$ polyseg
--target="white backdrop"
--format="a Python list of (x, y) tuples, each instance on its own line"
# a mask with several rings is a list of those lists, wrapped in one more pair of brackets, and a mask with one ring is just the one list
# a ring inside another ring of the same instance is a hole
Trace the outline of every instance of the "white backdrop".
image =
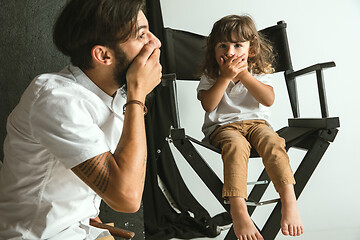
[[(294, 69), (297, 70), (319, 62), (335, 61), (337, 67), (325, 70), (325, 80), (330, 116), (339, 116), (341, 126), (335, 141), (329, 148), (299, 199), (298, 204), (305, 229), (304, 236), (295, 239), (314, 240), (360, 240), (360, 186), (359, 182), (360, 160), (357, 150), (360, 135), (359, 120), (359, 109), (356, 104), (360, 102), (360, 80), (358, 71), (360, 60), (360, 0), (336, 0), (305, 0), (301, 1), (283, 0), (268, 1), (222, 0), (162, 0), (161, 2), (165, 26), (208, 35), (214, 22), (227, 14), (251, 14), (259, 30), (282, 20), (286, 21)], [(180, 106), (181, 124), (188, 135), (202, 139), (201, 127), (204, 113), (196, 97), (197, 82), (180, 81), (178, 85), (178, 97)], [(211, 215), (224, 211), (173, 147), (177, 163), (187, 185), (201, 204), (206, 207)], [(309, 75), (298, 79), (301, 117), (321, 117), (315, 79), (315, 75)], [(275, 130), (287, 125), (287, 118), (292, 117), (284, 81), (281, 74), (273, 77), (276, 99), (273, 106), (271, 121)], [(206, 156), (209, 164), (215, 168), (218, 174), (222, 177), (222, 165), (220, 156), (203, 149), (198, 150)], [(250, 161), (249, 180), (256, 180), (262, 165), (260, 160), (254, 159)], [(261, 228), (269, 213), (271, 207), (264, 207), (254, 213), (254, 219)], [(293, 170), (295, 170), (303, 155), (301, 151), (289, 150)], [(271, 187), (263, 199), (268, 199), (276, 195)], [(292, 239), (278, 234), (277, 240)], [(216, 239), (224, 239), (224, 233)]]

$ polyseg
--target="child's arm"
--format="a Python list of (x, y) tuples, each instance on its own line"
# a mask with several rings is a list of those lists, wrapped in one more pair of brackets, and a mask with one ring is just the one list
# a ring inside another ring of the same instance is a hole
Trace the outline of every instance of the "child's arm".
[(275, 94), (273, 88), (270, 86), (263, 83), (258, 80), (250, 73), (246, 70), (241, 72), (238, 76), (243, 85), (244, 85), (253, 96), (258, 102), (265, 106), (271, 106), (273, 103), (275, 98)]
[(210, 89), (206, 90), (201, 90), (198, 94), (198, 98), (201, 102), (203, 109), (207, 112), (211, 112), (217, 107), (223, 96), (225, 91), (228, 86), (229, 82), (237, 76), (239, 72), (246, 70), (247, 66), (243, 62), (243, 56), (239, 57), (235, 55), (225, 59), (221, 58), (219, 66), (220, 66), (220, 74), (214, 85)]
[(215, 83), (211, 88), (207, 90), (203, 90), (199, 91), (198, 96), (198, 98), (201, 102), (203, 108), (206, 112), (210, 112), (214, 110), (217, 106), (222, 98), (227, 87), (231, 79), (222, 78), (218, 78), (218, 79)]

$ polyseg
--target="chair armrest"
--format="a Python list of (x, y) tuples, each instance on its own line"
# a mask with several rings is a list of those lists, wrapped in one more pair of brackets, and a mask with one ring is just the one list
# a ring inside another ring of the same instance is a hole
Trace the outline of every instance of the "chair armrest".
[(174, 73), (170, 73), (172, 74), (165, 74), (162, 76), (162, 80), (161, 82), (162, 86), (170, 88), (169, 89), (169, 100), (171, 115), (171, 125), (175, 128), (180, 128), (180, 123), (179, 110), (177, 98), (176, 76), (176, 74)]
[(295, 78), (295, 77), (307, 74), (320, 70), (327, 68), (335, 67), (336, 66), (335, 62), (326, 62), (324, 63), (319, 63), (305, 68), (300, 70), (288, 73), (285, 73), (287, 77), (291, 79), (291, 78)]
[[(327, 119), (328, 115), (327, 102), (326, 97), (324, 81), (323, 76), (323, 69), (332, 67), (336, 66), (334, 62), (324, 62), (326, 63), (321, 63), (313, 65), (309, 67), (296, 71), (289, 70), (284, 73), (287, 82), (288, 90), (291, 102), (294, 115), (296, 119), (299, 115), (297, 99), (296, 85), (295, 80), (297, 76), (308, 74), (316, 71), (316, 75), (320, 104), (322, 117)], [(290, 85), (290, 90), (289, 88)]]
[(330, 118), (298, 118), (288, 119), (288, 123), (289, 127), (312, 128), (323, 129), (332, 129), (340, 127), (340, 122), (339, 117), (332, 117)]

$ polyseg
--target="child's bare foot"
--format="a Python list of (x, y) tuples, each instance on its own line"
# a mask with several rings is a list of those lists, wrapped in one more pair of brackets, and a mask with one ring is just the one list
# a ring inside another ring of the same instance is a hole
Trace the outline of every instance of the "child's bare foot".
[[(282, 216), (281, 223), (281, 230), (284, 235), (296, 236), (300, 236), (304, 232), (303, 229), (303, 225), (297, 208), (297, 204), (295, 196), (292, 185), (286, 185), (282, 190), (285, 190), (279, 192), (280, 194), (281, 201), (282, 205), (281, 212)], [(289, 187), (291, 186), (291, 190)]]
[(298, 212), (296, 201), (294, 202), (286, 202), (286, 204), (284, 200), (284, 203), (282, 203), (282, 207), (281, 214), (282, 214), (281, 227), (282, 233), (285, 235), (295, 236), (299, 236), (304, 233), (303, 232), (303, 227), (302, 222), (300, 216)]
[(263, 240), (263, 238), (255, 226), (248, 213), (246, 204), (244, 199), (239, 197), (231, 197), (229, 198), (231, 209), (231, 213), (233, 221), (233, 227), (236, 237), (240, 240)]

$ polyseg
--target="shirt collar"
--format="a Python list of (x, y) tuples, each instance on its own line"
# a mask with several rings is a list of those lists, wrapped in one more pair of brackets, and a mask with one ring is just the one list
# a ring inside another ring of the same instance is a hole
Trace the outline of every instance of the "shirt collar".
[(70, 72), (74, 77), (77, 83), (78, 83), (84, 87), (97, 95), (112, 111), (118, 115), (120, 115), (122, 107), (125, 103), (126, 102), (125, 98), (124, 98), (121, 93), (121, 89), (117, 90), (115, 97), (110, 96), (97, 86), (80, 68), (71, 64), (67, 67)]

